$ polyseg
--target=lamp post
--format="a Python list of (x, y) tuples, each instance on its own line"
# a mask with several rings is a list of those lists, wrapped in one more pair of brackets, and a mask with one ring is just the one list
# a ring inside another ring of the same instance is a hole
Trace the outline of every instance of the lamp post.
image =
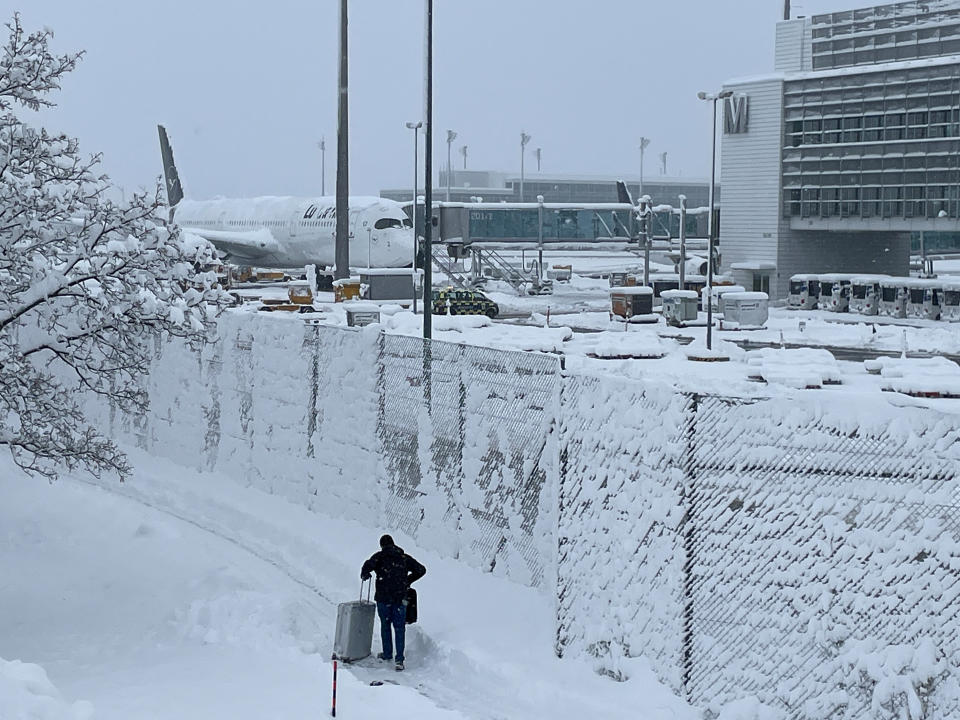
[(322, 138), (318, 145), (321, 152), (321, 195), (325, 197), (325, 138)]
[(524, 202), (524, 163), (525, 147), (529, 142), (532, 137), (524, 132), (521, 132), (521, 167), (520, 190), (520, 202)]
[(541, 170), (541, 162), (542, 148), (537, 147), (535, 151), (537, 162), (537, 168), (538, 174)]
[(645, 150), (651, 142), (649, 138), (641, 137), (639, 147), (641, 156), (640, 165), (640, 183), (638, 197), (643, 197), (643, 181), (644, 159)]
[[(424, 252), (423, 339), (429, 341), (432, 337), (432, 209), (432, 176), (433, 160), (432, 156), (433, 134), (432, 130), (433, 102), (433, 0), (425, 0), (425, 54), (424, 58), (425, 84), (424, 122), (425, 144), (425, 193)], [(431, 365), (431, 359), (429, 343), (424, 343), (424, 367), (428, 380), (425, 390), (428, 400), (430, 396), (429, 372)]]
[(460, 149), (460, 153), (463, 158), (463, 169), (466, 170), (467, 166), (468, 145), (463, 145)]
[(450, 193), (452, 169), (451, 154), (451, 148), (452, 142), (456, 139), (457, 135), (455, 131), (447, 129), (447, 143), (448, 149), (447, 156), (448, 164), (447, 162), (446, 202), (451, 202)]
[(707, 311), (707, 323), (706, 344), (708, 350), (712, 349), (712, 309), (713, 299), (712, 295), (714, 252), (714, 207), (715, 185), (716, 145), (716, 108), (717, 100), (729, 97), (734, 93), (729, 90), (709, 94), (702, 91), (697, 94), (698, 99), (712, 102), (711, 169), (709, 191), (708, 240)]
[(348, 0), (340, 0), (340, 38), (339, 51), (337, 162), (335, 218), (335, 279), (345, 279), (350, 277), (349, 256), (350, 229), (349, 224), (349, 152), (348, 133), (349, 129), (348, 112)]
[(411, 214), (414, 239), (413, 250), (413, 261), (412, 265), (414, 282), (413, 283), (413, 301), (412, 308), (415, 315), (417, 311), (417, 293), (415, 280), (416, 276), (416, 264), (418, 245), (417, 222), (417, 200), (418, 178), (417, 172), (418, 156), (418, 131), (423, 125), (422, 121), (415, 122), (406, 122), (404, 126), (413, 131), (414, 145), (413, 201)]

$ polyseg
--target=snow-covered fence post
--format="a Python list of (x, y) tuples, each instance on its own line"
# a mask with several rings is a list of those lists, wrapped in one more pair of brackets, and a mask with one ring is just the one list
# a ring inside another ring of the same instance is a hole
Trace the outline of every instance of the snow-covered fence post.
[(695, 531), (694, 506), (696, 499), (694, 488), (696, 477), (695, 461), (696, 453), (696, 427), (698, 410), (702, 399), (699, 394), (693, 393), (687, 396), (688, 402), (684, 417), (683, 436), (685, 440), (684, 454), (682, 459), (683, 483), (680, 489), (681, 510), (680, 533), (683, 551), (682, 612), (682, 653), (681, 657), (682, 671), (682, 689), (688, 700), (691, 693), (691, 675), (694, 660), (693, 655), (694, 633), (693, 622), (695, 589), (693, 584), (695, 553), (694, 535)]

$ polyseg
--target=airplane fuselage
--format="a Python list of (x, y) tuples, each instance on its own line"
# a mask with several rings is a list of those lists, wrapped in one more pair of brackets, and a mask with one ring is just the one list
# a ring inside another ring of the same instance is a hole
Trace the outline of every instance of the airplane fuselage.
[[(219, 199), (204, 201), (181, 200), (175, 208), (174, 220), (182, 229), (205, 237), (215, 245), (227, 262), (266, 268), (293, 268), (307, 265), (334, 266), (335, 260), (336, 202), (334, 197), (305, 198), (268, 196), (248, 199)], [(403, 267), (411, 265), (414, 255), (414, 239), (409, 220), (399, 203), (378, 197), (350, 197), (349, 202), (349, 257), (351, 267)]]

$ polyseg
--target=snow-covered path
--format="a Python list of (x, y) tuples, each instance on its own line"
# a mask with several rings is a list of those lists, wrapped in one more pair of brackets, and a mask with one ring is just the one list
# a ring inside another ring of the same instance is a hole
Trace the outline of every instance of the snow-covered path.
[[(96, 719), (163, 718), (307, 718), (329, 713), (332, 635), (337, 603), (357, 594), (359, 565), (375, 548), (379, 531), (307, 510), (214, 474), (201, 474), (134, 452), (135, 478), (122, 486), (107, 480), (102, 488), (78, 476), (52, 484), (22, 476), (5, 457), (0, 462), (0, 578), (0, 657), (41, 664), (66, 700), (89, 700)], [(548, 596), (435, 556), (397, 534), (398, 542), (428, 566), (428, 574), (419, 584), (422, 622), (408, 629), (407, 671), (399, 675), (387, 669), (352, 668), (340, 673), (338, 717), (499, 718), (693, 718), (691, 710), (656, 683), (642, 664), (631, 665), (631, 681), (619, 684), (595, 675), (586, 664), (553, 657), (553, 604)], [(368, 687), (375, 676), (401, 683)]]

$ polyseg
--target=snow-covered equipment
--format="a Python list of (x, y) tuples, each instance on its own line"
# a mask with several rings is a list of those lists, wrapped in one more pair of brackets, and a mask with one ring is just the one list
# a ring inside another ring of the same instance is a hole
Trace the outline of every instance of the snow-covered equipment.
[(880, 281), (881, 293), (880, 300), (879, 315), (896, 318), (905, 318), (908, 292), (907, 286), (910, 279), (903, 277), (894, 277)]
[(769, 308), (769, 298), (767, 294), (762, 292), (736, 292), (724, 294), (724, 316), (723, 323), (724, 329), (759, 329), (764, 328), (768, 318)]
[(645, 286), (637, 286), (635, 287), (612, 287), (609, 291), (611, 299), (611, 311), (610, 318), (618, 317), (628, 322), (657, 322), (659, 318), (653, 312), (653, 288)]
[(370, 655), (371, 651), (376, 604), (369, 599), (372, 585), (372, 579), (367, 586), (367, 599), (363, 598), (363, 582), (361, 582), (360, 599), (339, 604), (338, 609), (334, 645), (334, 657), (347, 662), (351, 662), (362, 659)]
[(380, 307), (373, 303), (352, 301), (344, 304), (348, 327), (364, 327), (368, 325), (380, 322), (381, 318)]
[(360, 282), (368, 287), (366, 298), (373, 301), (411, 302), (414, 290), (414, 271), (408, 268), (390, 268), (382, 269), (359, 269)]
[(929, 279), (909, 278), (907, 284), (906, 313), (907, 317), (935, 320), (940, 318), (940, 302), (943, 291), (941, 281)]
[(950, 321), (960, 321), (960, 278), (943, 278), (943, 296), (941, 302), (941, 318)]
[(818, 304), (821, 309), (837, 312), (848, 312), (849, 305), (851, 282), (854, 275), (850, 274), (831, 273), (817, 276), (819, 281), (820, 293)]
[(559, 282), (569, 282), (572, 277), (572, 265), (558, 265), (554, 264), (551, 269), (547, 269), (547, 278)]
[[(743, 292), (746, 290), (744, 286), (738, 285), (714, 285), (712, 288), (712, 312), (722, 314), (723, 310), (723, 297), (726, 293), (735, 292)], [(701, 291), (701, 308), (705, 311), (707, 306), (709, 292), (705, 286)]]
[(849, 311), (864, 315), (872, 316), (878, 314), (881, 292), (880, 282), (890, 277), (885, 275), (863, 275), (852, 278), (849, 303)]
[(345, 278), (334, 281), (333, 285), (335, 302), (341, 302), (362, 297), (362, 284), (360, 280), (356, 278)]
[(686, 323), (697, 319), (697, 311), (698, 293), (693, 290), (666, 290), (661, 294), (662, 306), (662, 313), (668, 325), (682, 326)]
[(288, 298), (291, 304), (302, 305), (311, 305), (314, 299), (314, 295), (309, 283), (302, 282), (292, 283), (288, 286)]
[(795, 274), (790, 278), (787, 308), (794, 309), (811, 310), (817, 308), (820, 295), (820, 287), (817, 275), (809, 274)]

